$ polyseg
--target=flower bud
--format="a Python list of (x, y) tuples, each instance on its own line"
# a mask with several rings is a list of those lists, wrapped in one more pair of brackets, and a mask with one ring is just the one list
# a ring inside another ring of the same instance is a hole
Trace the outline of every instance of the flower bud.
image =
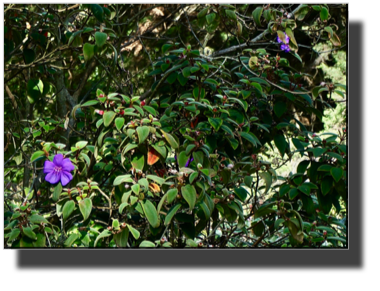
[(146, 102), (144, 100), (140, 102), (140, 106), (145, 106)]
[(101, 110), (96, 109), (95, 112), (96, 113), (100, 115), (103, 115), (105, 113), (103, 112), (105, 111)]

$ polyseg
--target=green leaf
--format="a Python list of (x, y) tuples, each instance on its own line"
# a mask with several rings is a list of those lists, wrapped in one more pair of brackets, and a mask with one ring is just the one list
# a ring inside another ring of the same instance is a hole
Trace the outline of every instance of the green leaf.
[(108, 111), (104, 113), (103, 118), (104, 122), (104, 126), (107, 127), (111, 124), (114, 119), (116, 115), (116, 113), (112, 111)]
[(307, 185), (303, 184), (297, 187), (299, 188), (296, 188), (305, 194), (308, 195), (310, 195), (310, 189)]
[(309, 11), (310, 10), (307, 4), (302, 4), (302, 5), (295, 14), (295, 18), (299, 21), (302, 21), (305, 17)]
[(287, 148), (288, 148), (288, 144), (285, 138), (282, 134), (277, 134), (274, 138), (274, 140), (275, 144), (279, 151), (281, 155), (281, 157), (283, 157)]
[(106, 229), (101, 233), (99, 234), (95, 241), (94, 246), (95, 248), (97, 244), (97, 243), (101, 238), (108, 237), (112, 235), (112, 232), (110, 230)]
[(60, 195), (62, 191), (62, 186), (60, 181), (55, 187), (53, 193), (52, 197), (53, 201), (56, 201), (54, 202), (58, 201)]
[(123, 127), (125, 120), (123, 117), (119, 117), (115, 119), (115, 124), (118, 131), (119, 129), (119, 132), (122, 127)]
[(193, 67), (187, 67), (183, 69), (182, 73), (185, 78), (188, 78), (191, 74), (191, 68)]
[(104, 22), (104, 11), (102, 7), (100, 5), (96, 4), (90, 4), (90, 8), (92, 12), (98, 21), (102, 23)]
[(209, 10), (209, 7), (207, 7), (203, 9), (197, 14), (197, 18), (199, 19), (202, 18), (206, 15), (208, 10)]
[(294, 188), (290, 190), (289, 193), (289, 197), (292, 201), (298, 194), (297, 188)]
[(220, 118), (208, 118), (209, 123), (210, 123), (215, 130), (216, 131), (218, 131), (223, 123), (223, 120)]
[(240, 199), (243, 203), (247, 197), (248, 193), (247, 192), (243, 187), (238, 187), (240, 188), (235, 187), (234, 190), (234, 192), (239, 199), (239, 201)]
[(89, 216), (91, 214), (92, 208), (92, 200), (90, 198), (86, 198), (82, 200), (77, 204), (79, 204), (79, 208), (83, 216), (83, 219), (86, 220)]
[(234, 11), (226, 9), (225, 12), (228, 18), (229, 17), (231, 19), (236, 21), (237, 19), (237, 17)]
[(28, 98), (31, 104), (32, 104), (42, 97), (44, 86), (43, 82), (39, 79), (29, 79), (28, 83), (27, 84), (27, 93), (29, 98)]
[(260, 19), (262, 14), (263, 8), (264, 7), (258, 7), (253, 11), (252, 16), (257, 25), (257, 26), (261, 26), (261, 22)]
[(207, 24), (209, 25), (213, 23), (216, 17), (216, 14), (215, 13), (211, 13), (207, 15), (206, 18)]
[(137, 127), (136, 129), (138, 136), (139, 140), (139, 144), (143, 143), (147, 138), (149, 136), (150, 130), (148, 126), (139, 126), (141, 127)]
[(31, 162), (33, 162), (37, 159), (45, 154), (44, 151), (38, 151), (34, 153), (33, 154), (31, 157)]
[(322, 21), (327, 20), (328, 20), (329, 13), (326, 7), (322, 6), (321, 5), (320, 17)]
[(128, 227), (133, 236), (136, 240), (138, 240), (140, 236), (140, 232), (128, 224), (127, 225)]
[(63, 207), (62, 211), (63, 219), (65, 220), (71, 215), (75, 208), (75, 204), (73, 200), (68, 200), (70, 201), (67, 201)]
[(181, 190), (182, 195), (183, 197), (189, 205), (191, 210), (194, 208), (196, 200), (196, 191), (194, 187), (194, 186), (187, 184), (187, 185), (182, 187)]
[(131, 188), (133, 192), (137, 195), (140, 193), (140, 185), (138, 184), (133, 184)]
[(160, 185), (162, 185), (165, 181), (166, 180), (162, 178), (155, 175), (148, 175), (145, 177), (151, 180), (152, 180)]
[(274, 106), (274, 111), (277, 117), (281, 117), (287, 110), (286, 103), (285, 103), (281, 101), (277, 102), (276, 102)]
[(331, 174), (336, 182), (340, 182), (338, 181), (342, 178), (343, 174), (343, 170), (340, 168), (332, 168), (330, 171)]
[(272, 175), (270, 173), (266, 172), (263, 172), (259, 173), (259, 176), (263, 179), (264, 179), (266, 186), (264, 195), (265, 194), (266, 194), (271, 186), (272, 184)]
[(83, 53), (85, 61), (89, 61), (94, 55), (94, 48), (95, 46), (89, 43), (85, 43), (83, 46)]
[(35, 59), (35, 55), (36, 57), (34, 50), (30, 49), (24, 49), (23, 51), (24, 61), (25, 59), (25, 64), (29, 64), (33, 62)]
[(79, 234), (75, 233), (72, 233), (66, 240), (64, 243), (64, 246), (68, 248), (69, 247), (71, 247), (74, 242), (79, 238)]
[(47, 224), (49, 223), (44, 217), (36, 214), (34, 214), (29, 217), (29, 221), (36, 224), (44, 223)]
[(323, 195), (325, 195), (329, 192), (330, 192), (331, 189), (333, 185), (333, 179), (329, 176), (325, 176), (322, 181), (321, 184), (321, 190)]
[(37, 240), (37, 236), (36, 235), (30, 227), (24, 227), (22, 228), (24, 235), (25, 235), (30, 238), (34, 240)]
[(140, 202), (143, 209), (144, 213), (150, 224), (153, 228), (155, 228), (159, 227), (160, 223), (156, 208), (150, 200), (146, 200), (145, 203), (141, 202)]
[(176, 204), (178, 205), (173, 206), (168, 212), (166, 217), (164, 223), (165, 226), (169, 224), (171, 221), (173, 217), (181, 207), (181, 204)]
[(143, 240), (139, 246), (141, 248), (154, 248), (155, 246), (156, 245), (152, 242), (145, 240), (144, 241)]
[(249, 132), (248, 133), (246, 132), (240, 132), (241, 137), (242, 137), (253, 144), (254, 147), (258, 147), (256, 146), (261, 143), (259, 141), (257, 138), (253, 133)]
[(178, 162), (179, 168), (181, 168), (185, 167), (185, 166), (187, 162), (190, 157), (190, 155), (187, 155), (185, 151), (182, 151), (178, 156)]
[(114, 234), (113, 238), (117, 246), (121, 248), (125, 248), (128, 244), (129, 230), (128, 228), (124, 228), (120, 233)]
[(162, 130), (162, 134), (163, 134), (165, 138), (173, 149), (179, 148), (178, 147), (179, 145), (178, 144), (174, 137), (170, 134), (163, 131)]
[(137, 152), (132, 156), (131, 163), (134, 168), (142, 171), (144, 167), (145, 163), (145, 156), (139, 152)]
[(113, 183), (114, 187), (115, 186), (119, 185), (124, 182), (131, 183), (132, 183), (133, 179), (132, 179), (130, 174), (126, 174), (128, 175), (124, 175), (116, 177)]
[(178, 74), (177, 79), (181, 85), (181, 86), (185, 86), (186, 82), (187, 84), (188, 78), (184, 77), (183, 74)]
[(14, 230), (13, 228), (8, 238), (9, 241), (12, 241), (19, 236), (20, 232), (21, 232), (19, 228), (15, 228)]
[(164, 54), (174, 45), (172, 44), (164, 44), (161, 49), (163, 54)]
[(167, 202), (168, 204), (172, 203), (175, 199), (178, 193), (178, 189), (177, 188), (173, 188), (173, 189), (168, 190), (166, 194), (167, 196)]
[(96, 45), (100, 48), (106, 43), (107, 39), (107, 34), (102, 32), (96, 32), (95, 35), (95, 41)]

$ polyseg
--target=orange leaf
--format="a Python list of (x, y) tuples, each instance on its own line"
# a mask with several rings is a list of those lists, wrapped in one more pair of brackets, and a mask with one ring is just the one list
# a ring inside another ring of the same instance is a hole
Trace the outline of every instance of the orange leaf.
[(149, 186), (150, 190), (154, 192), (155, 193), (161, 192), (159, 191), (161, 190), (159, 186), (160, 185), (158, 185), (154, 183), (150, 183)]
[(156, 150), (155, 149), (150, 147), (148, 151), (148, 157), (147, 161), (148, 165), (152, 165), (156, 163), (159, 159), (159, 156)]
[(191, 128), (195, 128), (197, 126), (198, 122), (198, 118), (197, 116), (195, 120), (191, 122)]

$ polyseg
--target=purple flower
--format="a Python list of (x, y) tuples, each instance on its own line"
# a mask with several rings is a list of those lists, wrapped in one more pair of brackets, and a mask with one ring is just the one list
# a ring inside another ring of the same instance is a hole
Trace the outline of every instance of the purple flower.
[[(289, 36), (286, 36), (288, 35), (284, 33), (285, 35), (285, 43), (283, 44), (288, 44), (289, 42)], [(277, 42), (279, 43), (283, 43), (283, 42), (279, 37), (278, 35), (277, 38)]]
[(52, 184), (57, 184), (60, 180), (63, 187), (64, 186), (68, 184), (73, 178), (72, 174), (70, 172), (74, 170), (75, 168), (69, 158), (64, 158), (62, 154), (56, 154), (52, 162), (48, 160), (44, 162), (44, 173), (47, 174), (45, 178), (45, 180)]
[(185, 167), (188, 167), (190, 163), (194, 160), (193, 158), (189, 158), (185, 165)]
[(290, 53), (290, 48), (288, 44), (282, 44), (280, 48), (282, 48), (280, 49), (288, 53), (289, 51)]

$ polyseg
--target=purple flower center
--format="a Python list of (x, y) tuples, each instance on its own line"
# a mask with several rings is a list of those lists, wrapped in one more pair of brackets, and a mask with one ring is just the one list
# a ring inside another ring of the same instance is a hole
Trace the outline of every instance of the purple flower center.
[(55, 166), (54, 169), (54, 171), (58, 173), (59, 172), (61, 172), (62, 168), (63, 167), (59, 167)]

